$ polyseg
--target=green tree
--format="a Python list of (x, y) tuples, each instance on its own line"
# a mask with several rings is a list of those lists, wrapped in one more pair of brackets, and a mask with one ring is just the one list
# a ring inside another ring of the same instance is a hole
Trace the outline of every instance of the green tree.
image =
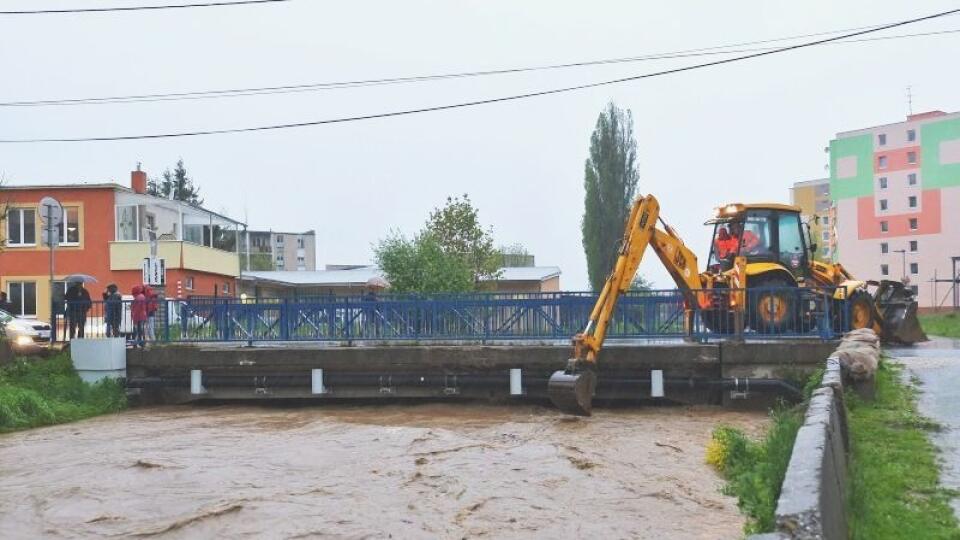
[(632, 281), (630, 287), (630, 291), (648, 291), (653, 289), (653, 283), (642, 275), (637, 274)]
[(472, 270), (465, 258), (444, 249), (438, 238), (429, 232), (422, 232), (412, 239), (408, 239), (401, 234), (395, 232), (379, 243), (375, 250), (376, 262), (386, 276), (392, 292), (424, 294), (446, 292), (468, 292), (474, 290), (475, 282)]
[(584, 177), (585, 205), (581, 226), (583, 247), (586, 255), (589, 281), (593, 290), (600, 291), (617, 258), (619, 244), (623, 236), (623, 231), (635, 193), (638, 179), (636, 166), (637, 144), (634, 137), (632, 113), (611, 102), (599, 116), (590, 139), (589, 156), (586, 160)]
[(446, 254), (460, 256), (471, 270), (476, 283), (498, 277), (501, 257), (495, 248), (491, 230), (483, 228), (479, 220), (478, 211), (472, 204), (468, 195), (464, 194), (462, 198), (458, 197), (454, 198), (448, 197), (445, 205), (432, 211), (423, 231), (433, 237)]
[(515, 243), (508, 245), (501, 245), (497, 250), (500, 257), (499, 267), (525, 267), (534, 265), (534, 256), (521, 244)]
[(196, 206), (202, 205), (203, 200), (200, 196), (200, 190), (194, 183), (192, 178), (188, 176), (183, 160), (179, 159), (173, 171), (168, 168), (164, 171), (162, 179), (151, 178), (148, 182), (148, 193), (157, 196), (186, 202)]

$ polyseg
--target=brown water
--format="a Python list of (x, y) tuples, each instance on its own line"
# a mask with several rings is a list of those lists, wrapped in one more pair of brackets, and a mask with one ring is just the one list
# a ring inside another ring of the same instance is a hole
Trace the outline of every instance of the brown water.
[(722, 422), (755, 429), (765, 421), (761, 413), (739, 413), (710, 408), (649, 408), (600, 411), (587, 419), (565, 417), (545, 407), (448, 404), (348, 406), (285, 409), (238, 406), (149, 408), (72, 424), (0, 436), (0, 535), (4, 538), (160, 537), (165, 538), (442, 538), (739, 538), (743, 522), (733, 499), (719, 494), (720, 479), (704, 462), (704, 447), (715, 424)]

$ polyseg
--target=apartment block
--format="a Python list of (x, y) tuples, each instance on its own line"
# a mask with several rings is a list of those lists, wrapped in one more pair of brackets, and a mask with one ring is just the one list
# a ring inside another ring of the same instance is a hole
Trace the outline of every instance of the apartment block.
[(930, 281), (936, 276), (942, 279), (951, 276), (951, 257), (960, 255), (960, 113), (932, 111), (908, 116), (906, 121), (839, 133), (830, 144), (830, 195), (836, 210), (836, 237), (838, 249), (834, 256), (857, 276), (866, 279), (902, 279), (915, 290), (921, 307), (939, 306), (947, 295), (946, 288)]
[(832, 223), (833, 219), (832, 202), (830, 194), (830, 178), (818, 179), (796, 182), (791, 189), (791, 204), (800, 207), (802, 219), (808, 223), (810, 228), (811, 241), (818, 246), (814, 258), (822, 262), (832, 262), (835, 246)]
[(311, 230), (300, 233), (269, 231), (247, 231), (244, 235), (241, 248), (242, 258), (241, 263), (245, 271), (316, 271), (316, 238), (315, 231)]

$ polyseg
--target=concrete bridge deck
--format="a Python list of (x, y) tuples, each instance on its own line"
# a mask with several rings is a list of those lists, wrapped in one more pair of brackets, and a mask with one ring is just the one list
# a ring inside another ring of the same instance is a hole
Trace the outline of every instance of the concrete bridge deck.
[[(261, 344), (251, 347), (229, 344), (171, 345), (127, 352), (127, 383), (148, 402), (177, 402), (234, 399), (347, 399), (396, 398), (546, 399), (547, 380), (555, 370), (562, 369), (572, 350), (568, 344), (426, 345), (381, 345), (338, 347), (319, 344)], [(798, 341), (695, 343), (673, 342), (616, 342), (605, 347), (599, 363), (598, 399), (643, 401), (655, 397), (655, 380), (662, 378), (664, 399), (685, 403), (722, 403), (733, 397), (770, 396), (794, 391), (776, 381), (800, 382), (821, 365), (837, 343), (812, 340)]]

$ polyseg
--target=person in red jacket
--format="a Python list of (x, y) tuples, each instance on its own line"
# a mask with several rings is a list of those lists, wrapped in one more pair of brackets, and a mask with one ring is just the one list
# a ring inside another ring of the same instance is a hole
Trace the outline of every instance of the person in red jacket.
[(152, 289), (149, 285), (143, 285), (143, 293), (146, 299), (147, 318), (145, 326), (145, 339), (152, 341), (156, 339), (155, 326), (155, 315), (159, 306), (159, 296), (157, 292)]
[(132, 287), (132, 294), (134, 298), (131, 307), (131, 317), (134, 327), (133, 346), (143, 348), (145, 343), (145, 326), (148, 318), (147, 303), (147, 299), (144, 293), (144, 288), (139, 285)]

